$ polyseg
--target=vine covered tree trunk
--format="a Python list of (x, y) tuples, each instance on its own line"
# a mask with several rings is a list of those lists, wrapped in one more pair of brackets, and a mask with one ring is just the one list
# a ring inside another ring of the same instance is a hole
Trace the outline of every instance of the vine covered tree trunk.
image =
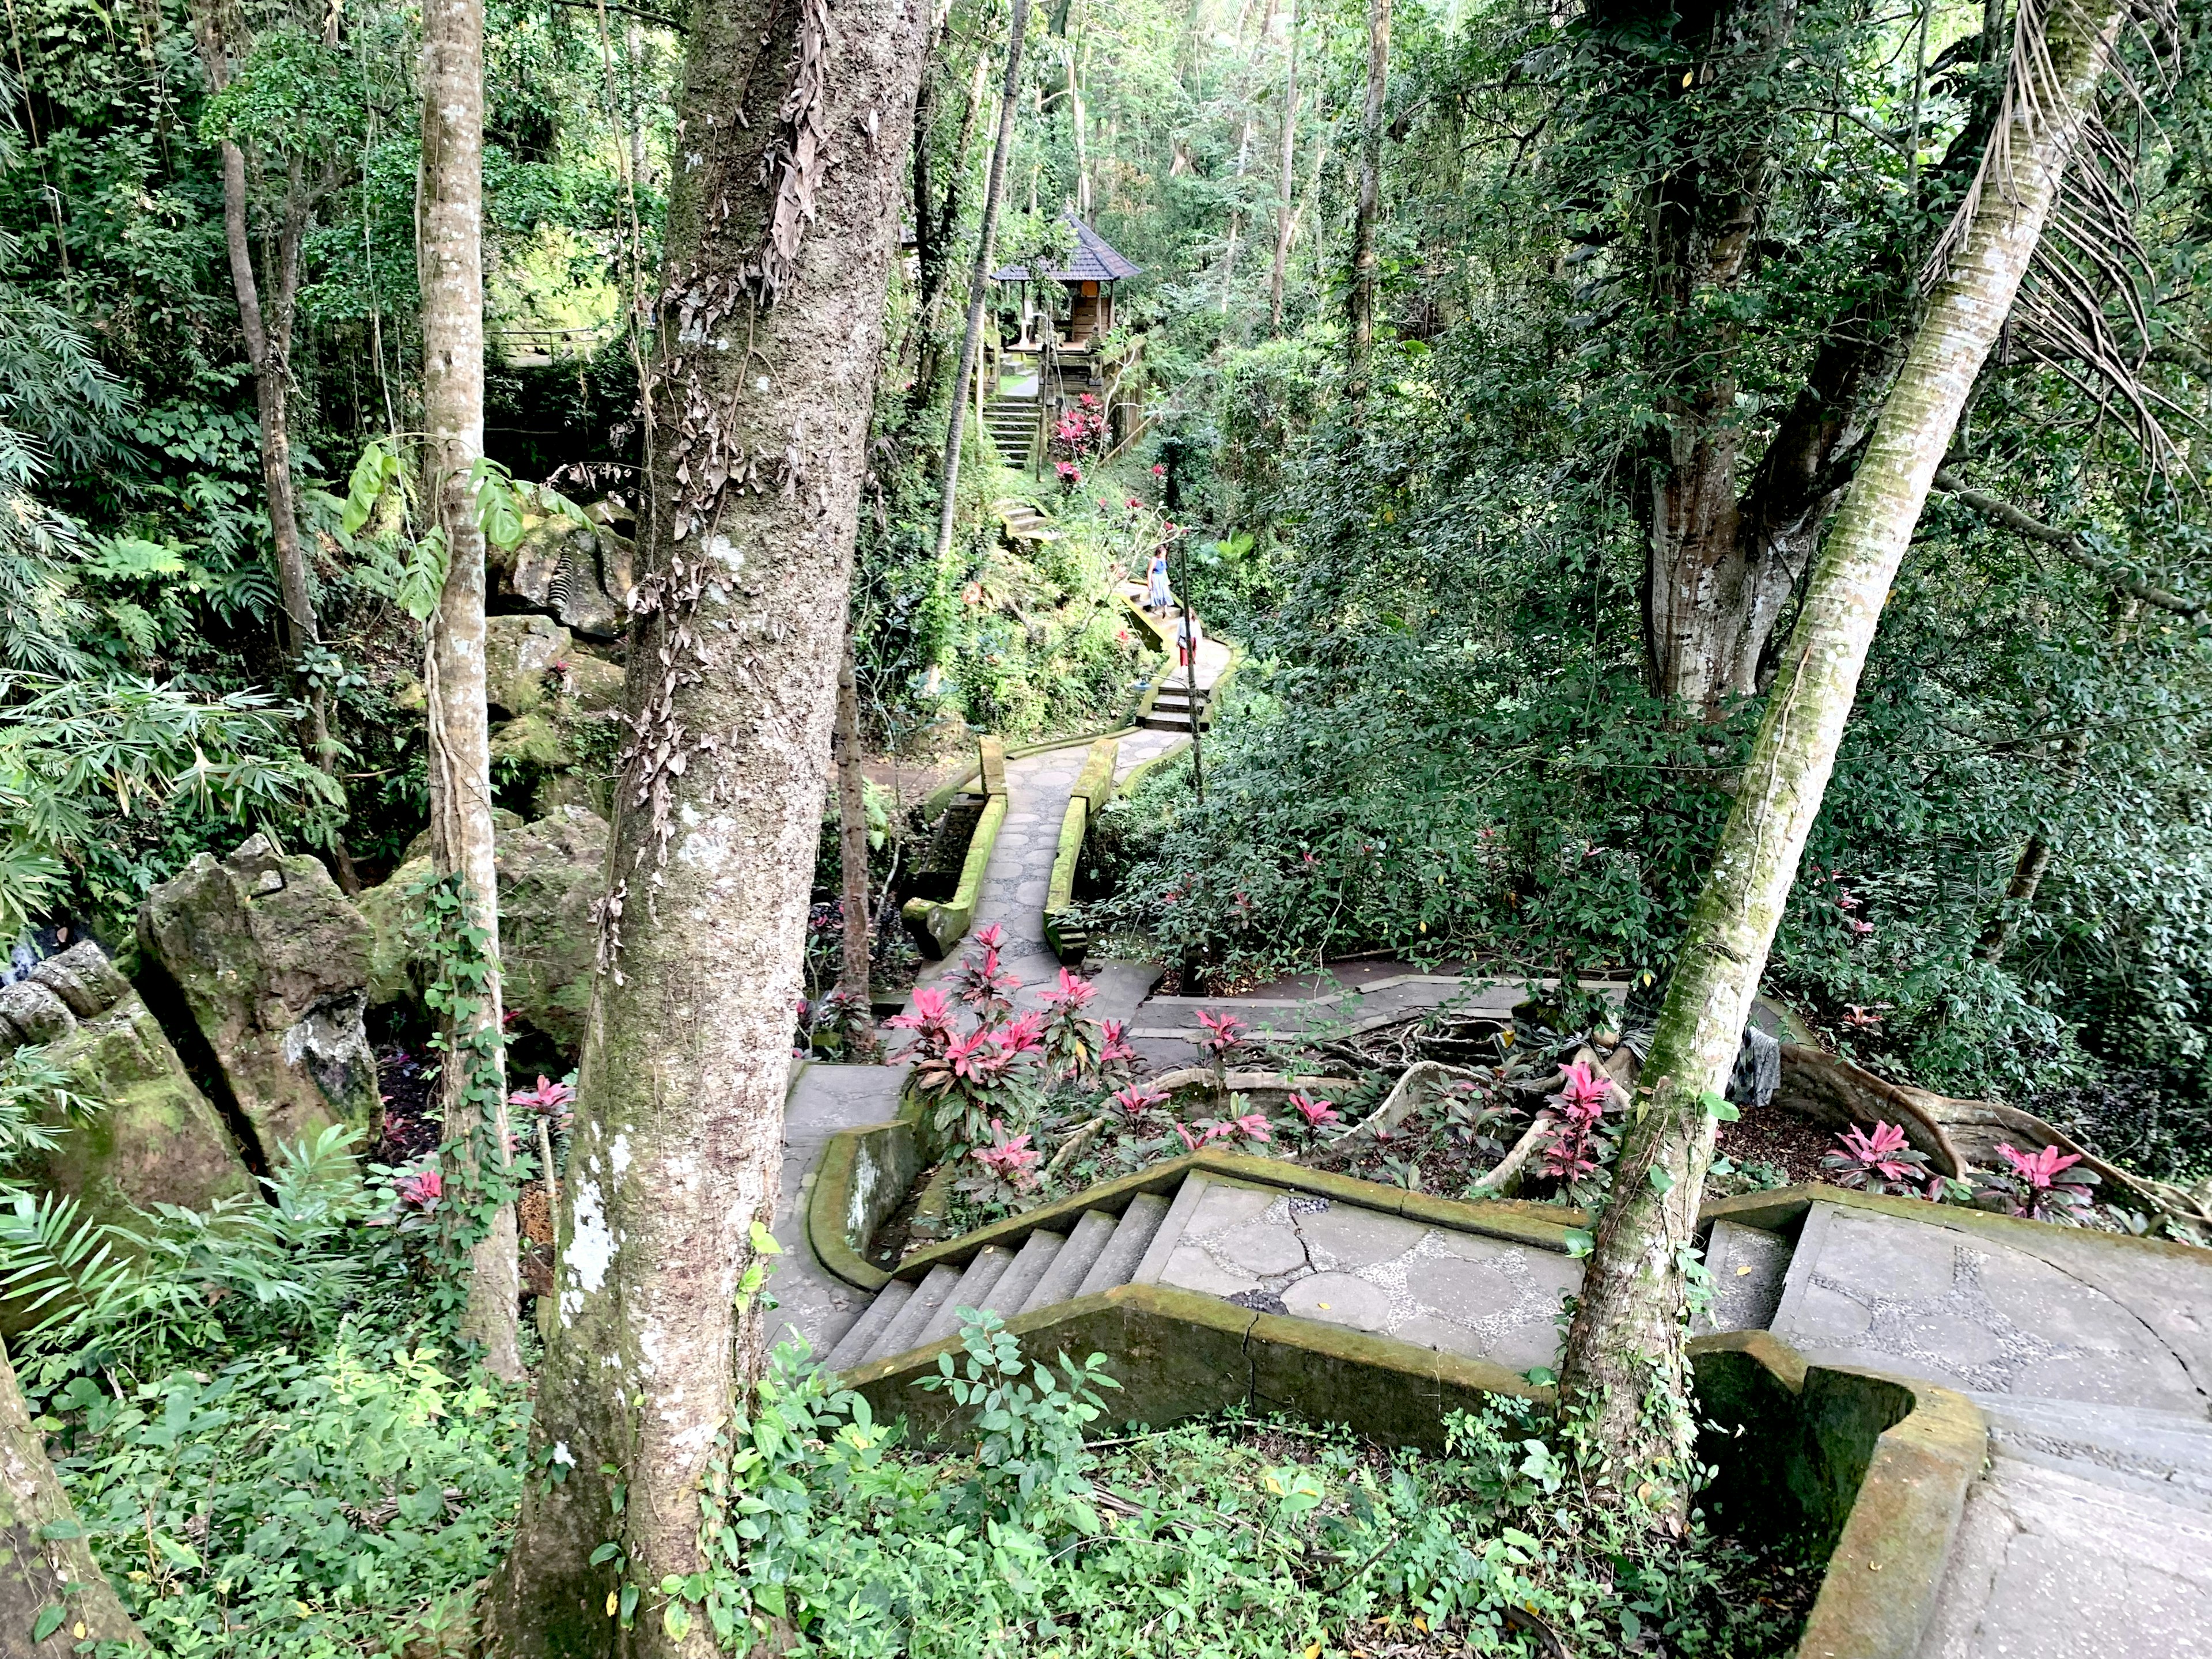
[(1565, 1349), (1559, 1394), (1564, 1413), (1589, 1415), (1612, 1462), (1611, 1480), (1635, 1488), (1676, 1527), (1686, 1515), (1693, 1426), (1684, 1400), (1686, 1268), (1717, 1124), (1707, 1107), (1730, 1071), (1778, 921), (1824, 793), (1883, 604), (1959, 419), (2032, 260), (2064, 170), (2088, 118), (2124, 9), (2114, 0), (2053, 0), (2047, 22), (2047, 56), (2036, 59), (2033, 94), (2020, 100), (2035, 118), (2010, 115), (1944, 276), (1931, 297), (1815, 566), (1656, 1029)]
[(48, 1458), (43, 1437), (33, 1424), (3, 1345), (0, 1345), (0, 1650), (29, 1659), (66, 1659), (88, 1643), (122, 1642), (143, 1647), (145, 1639), (109, 1584), (77, 1528), (70, 1505)]
[(702, 1494), (720, 1430), (746, 1407), (767, 1332), (757, 1288), (781, 1174), (782, 1110), (884, 314), (929, 15), (900, 0), (831, 14), (824, 0), (699, 0), (678, 112), (691, 147), (674, 167), (652, 393), (661, 443), (654, 456), (629, 660), (629, 741), (619, 766), (614, 844), (559, 1231), (557, 1309), (538, 1392), (529, 1484), (514, 1547), (488, 1610), (499, 1652), (526, 1656), (703, 1655), (717, 1650), (710, 1621), (666, 1604), (663, 1577), (702, 1571)]
[(854, 1058), (873, 1053), (870, 1009), (871, 949), (869, 891), (869, 842), (857, 682), (852, 639), (848, 635), (839, 666), (833, 750), (839, 802), (842, 937), (840, 988), (856, 1003), (858, 1010)]
[(950, 556), (954, 532), (961, 454), (970, 383), (976, 368), (997, 227), (1002, 204), (1019, 91), (1021, 63), (1030, 0), (1012, 0), (1000, 106), (988, 175), (962, 347), (956, 368), (945, 453), (941, 471), (940, 520), (934, 551), (934, 563), (941, 570)]
[(462, 1335), (482, 1345), (489, 1369), (512, 1380), (523, 1376), (517, 1345), (518, 1243), (507, 1162), (497, 899), (486, 698), (485, 546), (470, 473), (483, 453), (483, 0), (425, 0), (421, 73), (422, 113), (418, 265), (422, 296), (426, 499), (449, 562), (438, 609), (429, 620), (425, 673), (433, 870), (453, 887), (471, 931), (449, 942), (465, 951), (442, 1033), (446, 1047), (440, 1085), (444, 1130), (441, 1164), (456, 1188), (445, 1202), (455, 1244), (466, 1244), (470, 1261)]
[(1377, 238), (1381, 204), (1382, 155), (1388, 86), (1391, 0), (1368, 0), (1368, 62), (1355, 219), (1349, 312), (1350, 332), (1349, 389), (1354, 396), (1364, 396), (1371, 356), (1378, 263)]
[(1296, 0), (1292, 0), (1289, 25), (1279, 149), (1277, 234), (1269, 286), (1269, 330), (1272, 336), (1281, 334), (1286, 273), (1293, 233), (1296, 189), (1295, 166), (1298, 15)]

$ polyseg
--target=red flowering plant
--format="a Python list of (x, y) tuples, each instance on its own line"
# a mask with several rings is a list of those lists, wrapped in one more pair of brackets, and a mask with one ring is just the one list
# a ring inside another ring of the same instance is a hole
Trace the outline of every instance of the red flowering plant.
[(1821, 1163), (1832, 1184), (1881, 1194), (1909, 1194), (1920, 1191), (1929, 1182), (1928, 1155), (1909, 1146), (1905, 1128), (1879, 1120), (1869, 1131), (1854, 1125), (1837, 1133), (1839, 1149), (1826, 1153)]
[(2008, 1171), (1984, 1176), (1975, 1195), (1977, 1203), (2024, 1218), (2081, 1224), (2094, 1204), (2092, 1189), (2100, 1180), (2094, 1171), (2081, 1167), (2082, 1155), (2063, 1153), (2055, 1146), (2044, 1146), (2030, 1154), (2005, 1143), (2000, 1143), (1996, 1152), (2008, 1162)]
[(435, 1151), (398, 1168), (374, 1164), (369, 1170), (371, 1185), (381, 1194), (381, 1202), (366, 1221), (368, 1225), (390, 1228), (401, 1234), (427, 1233), (437, 1228), (443, 1196), (442, 1176)]

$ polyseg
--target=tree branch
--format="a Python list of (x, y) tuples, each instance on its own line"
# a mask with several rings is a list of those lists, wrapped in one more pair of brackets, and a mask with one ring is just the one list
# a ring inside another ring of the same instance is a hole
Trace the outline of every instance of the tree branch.
[(1972, 511), (2001, 523), (2026, 538), (2056, 550), (2071, 562), (2132, 598), (2194, 622), (2212, 614), (2212, 606), (2194, 603), (2138, 579), (2089, 550), (2075, 533), (2045, 524), (2006, 501), (1969, 488), (1947, 466), (1935, 474), (1935, 488), (1950, 494)]

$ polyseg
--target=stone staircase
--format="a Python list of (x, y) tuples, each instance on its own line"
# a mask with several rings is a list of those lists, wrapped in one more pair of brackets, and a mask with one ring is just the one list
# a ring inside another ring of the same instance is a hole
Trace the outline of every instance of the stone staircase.
[(1032, 502), (1016, 497), (1005, 497), (991, 503), (991, 510), (999, 519), (1008, 540), (1018, 543), (1045, 543), (1058, 540), (1061, 533), (1054, 526), (1054, 521)]
[(932, 1267), (918, 1285), (895, 1279), (886, 1285), (830, 1355), (826, 1364), (833, 1370), (848, 1370), (939, 1341), (957, 1332), (960, 1309), (971, 1308), (1011, 1318), (1132, 1282), (1171, 1208), (1167, 1199), (1141, 1194), (1117, 1217), (1102, 1209), (1086, 1210), (1064, 1234), (1041, 1228), (1030, 1233), (1018, 1249), (987, 1244), (961, 1269), (942, 1265)]
[[(830, 1350), (829, 1370), (883, 1376), (913, 1364), (917, 1352), (957, 1335), (963, 1308), (993, 1312), (1010, 1322), (1130, 1285), (1200, 1296), (1246, 1312), (1285, 1316), (1519, 1371), (1554, 1358), (1560, 1299), (1581, 1282), (1563, 1224), (1521, 1219), (1511, 1206), (1443, 1206), (1452, 1214), (1418, 1217), (1379, 1206), (1404, 1202), (1391, 1188), (1371, 1188), (1376, 1206), (1331, 1194), (1332, 1182), (1261, 1159), (1209, 1155), (1166, 1180), (1129, 1177), (986, 1231), (979, 1243), (956, 1240), (930, 1251), (890, 1280)], [(1465, 1217), (1495, 1212), (1491, 1224)]]
[(1036, 398), (997, 397), (986, 402), (982, 420), (1004, 464), (1024, 470), (1033, 465), (1040, 404)]
[(1140, 722), (1143, 728), (1187, 734), (1194, 729), (1194, 710), (1200, 727), (1210, 723), (1211, 689), (1201, 684), (1196, 690), (1194, 700), (1184, 671), (1172, 669)]

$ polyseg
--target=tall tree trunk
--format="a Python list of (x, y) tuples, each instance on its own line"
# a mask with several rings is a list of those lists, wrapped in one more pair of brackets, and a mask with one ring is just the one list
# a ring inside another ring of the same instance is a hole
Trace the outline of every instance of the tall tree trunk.
[(2033, 255), (2062, 174), (2089, 116), (2123, 9), (2117, 0), (2051, 7), (2046, 82), (2038, 86), (2034, 125), (2014, 116), (1947, 275), (1934, 293), (1818, 560), (1660, 1017), (1565, 1346), (1559, 1389), (1563, 1410), (1589, 1413), (1620, 1480), (1650, 1479), (1660, 1512), (1679, 1525), (1686, 1514), (1694, 1425), (1684, 1401), (1685, 1267), (1717, 1126), (1705, 1103), (1727, 1079), (1786, 897), (1818, 811), (1881, 611), (1954, 428)]
[[(1241, 228), (1241, 208), (1232, 204), (1218, 304), (1218, 312), (1225, 316), (1229, 311), (1237, 263)], [(1252, 123), (1249, 113), (1241, 124), (1237, 167), (1233, 176), (1239, 190), (1248, 173)]]
[(869, 842), (859, 701), (853, 638), (848, 631), (839, 668), (833, 746), (839, 803), (842, 938), (840, 988), (857, 1004), (860, 1024), (849, 1058), (873, 1057), (872, 1020), (870, 1012), (872, 945), (869, 899)]
[(438, 609), (429, 622), (425, 676), (433, 864), (440, 878), (456, 878), (489, 969), (465, 1009), (447, 1016), (440, 1084), (445, 1134), (441, 1161), (460, 1190), (447, 1200), (457, 1243), (466, 1243), (471, 1259), (462, 1334), (480, 1344), (495, 1374), (519, 1380), (517, 1235), (507, 1161), (498, 908), (486, 702), (485, 548), (469, 474), (483, 453), (483, 0), (424, 0), (421, 72), (422, 111), (418, 264), (422, 298), (426, 498), (447, 551), (448, 568)]
[[(304, 673), (304, 656), (319, 640), (319, 619), (298, 521), (296, 497), (291, 474), (289, 437), (290, 355), (302, 248), (311, 205), (303, 162), (296, 157), (287, 168), (286, 191), (275, 233), (266, 245), (272, 290), (264, 304), (252, 247), (247, 158), (241, 148), (226, 137), (219, 143), (226, 252), (247, 361), (255, 380), (260, 470), (278, 579), (282, 650), (308, 707), (302, 744), (313, 763), (334, 778), (338, 769), (337, 750), (329, 728), (327, 693)], [(222, 91), (230, 82), (229, 49), (212, 8), (194, 10), (194, 34), (211, 93)], [(343, 890), (356, 894), (362, 888), (342, 835), (332, 848)]]
[[(890, 266), (928, 20), (926, 8), (898, 3), (848, 8), (832, 23), (827, 0), (698, 0), (678, 114), (699, 148), (673, 173), (653, 395), (659, 432), (630, 653), (629, 740), (618, 772), (617, 818), (560, 1229), (558, 1304), (532, 1423), (533, 1469), (512, 1556), (491, 1597), (490, 1621), (504, 1654), (645, 1658), (716, 1650), (708, 1620), (665, 1621), (662, 1578), (699, 1571), (702, 1492), (721, 1429), (748, 1406), (766, 1337), (756, 1242), (773, 1223), (782, 1153), (782, 1108)], [(640, 1590), (633, 1627), (617, 1629), (623, 1585)]]
[(1296, 209), (1295, 151), (1297, 85), (1298, 12), (1296, 0), (1292, 0), (1289, 27), (1280, 134), (1277, 234), (1269, 286), (1269, 330), (1272, 337), (1281, 334), (1287, 265), (1291, 244)]
[[(32, 1422), (3, 1345), (0, 1345), (0, 1631), (7, 1633), (0, 1649), (27, 1659), (66, 1659), (88, 1643), (120, 1642), (143, 1647), (145, 1639), (109, 1584), (76, 1526), (71, 1506), (46, 1454), (44, 1437)], [(53, 1626), (41, 1638), (33, 1639), (43, 1620)]]
[[(989, 62), (980, 50), (970, 79), (945, 186), (925, 247), (918, 248), (920, 271), (915, 378), (908, 398), (908, 415), (918, 416), (932, 404), (944, 362), (938, 330), (952, 244), (956, 237), (970, 147), (988, 83)], [(929, 178), (924, 136), (918, 120), (915, 143), (915, 210), (918, 218), (928, 211)]]
[(1001, 99), (974, 262), (963, 341), (957, 364), (942, 468), (940, 521), (934, 549), (934, 565), (941, 571), (950, 557), (957, 513), (957, 494), (969, 385), (976, 368), (997, 226), (1002, 203), (1020, 84), (1020, 69), (1030, 0), (1012, 0)]
[(1382, 159), (1387, 94), (1391, 0), (1368, 0), (1368, 63), (1355, 218), (1350, 303), (1350, 356), (1348, 388), (1353, 397), (1364, 397), (1371, 358), (1378, 264), (1377, 238), (1382, 196)]

